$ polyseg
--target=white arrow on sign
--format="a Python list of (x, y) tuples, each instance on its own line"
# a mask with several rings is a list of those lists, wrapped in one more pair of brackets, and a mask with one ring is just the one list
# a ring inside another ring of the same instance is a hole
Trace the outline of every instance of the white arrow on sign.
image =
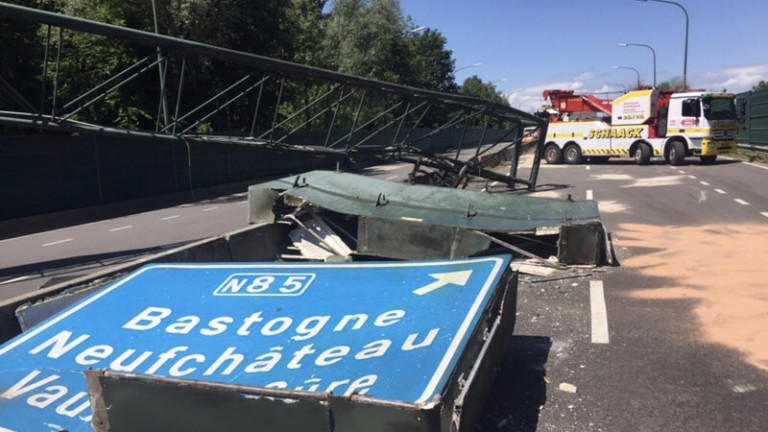
[(447, 285), (454, 285), (465, 286), (473, 271), (471, 270), (465, 270), (465, 271), (431, 274), (429, 276), (436, 279), (436, 281), (422, 287), (414, 290), (413, 293), (419, 295), (423, 295), (438, 289)]

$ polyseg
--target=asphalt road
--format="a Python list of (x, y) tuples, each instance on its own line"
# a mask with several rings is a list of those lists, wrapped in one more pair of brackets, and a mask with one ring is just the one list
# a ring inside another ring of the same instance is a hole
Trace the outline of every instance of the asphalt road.
[(692, 159), (688, 165), (672, 167), (662, 163), (639, 167), (629, 161), (613, 160), (604, 164), (569, 166), (541, 166), (538, 196), (598, 200), (604, 225), (611, 234), (620, 266), (603, 272), (579, 270), (548, 278), (525, 276), (519, 288), (517, 325), (506, 363), (497, 381), (479, 429), (488, 431), (764, 431), (768, 423), (768, 336), (768, 301), (761, 288), (766, 249), (761, 244), (768, 227), (768, 167), (726, 160), (707, 167)]
[[(767, 348), (768, 311), (759, 291), (748, 290), (760, 277), (766, 255), (758, 242), (768, 225), (767, 167), (725, 160), (709, 167), (692, 159), (690, 164), (674, 168), (662, 163), (639, 167), (629, 161), (615, 160), (603, 164), (542, 166), (536, 195), (562, 199), (595, 199), (599, 204), (604, 223), (611, 236), (620, 266), (596, 269), (574, 269), (550, 277), (522, 276), (519, 288), (517, 325), (508, 353), (477, 430), (493, 431), (763, 431), (768, 423), (768, 361), (760, 348)], [(245, 193), (200, 201), (0, 241), (0, 297), (5, 298), (70, 277), (199, 238), (222, 233), (245, 226)], [(403, 180), (411, 168), (406, 164), (367, 169), (367, 174), (391, 180)], [(759, 307), (740, 328), (729, 326), (744, 304)], [(741, 297), (744, 302), (718, 309), (730, 297)], [(756, 328), (751, 340), (738, 333), (745, 329)], [(501, 186), (491, 186), (491, 192), (506, 193)], [(485, 181), (470, 186), (485, 189)], [(751, 268), (753, 279), (742, 278)], [(727, 288), (725, 295), (716, 288)]]
[(154, 253), (196, 240), (224, 233), (247, 226), (247, 192), (241, 192), (216, 198), (189, 202), (165, 208), (137, 213), (0, 240), (0, 301), (46, 286), (122, 263), (142, 255)]

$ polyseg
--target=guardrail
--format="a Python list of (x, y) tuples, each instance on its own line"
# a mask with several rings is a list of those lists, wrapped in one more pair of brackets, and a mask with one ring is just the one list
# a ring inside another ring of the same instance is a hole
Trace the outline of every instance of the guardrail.
[(763, 145), (741, 144), (737, 144), (738, 149), (752, 151), (760, 153), (768, 153), (768, 146)]

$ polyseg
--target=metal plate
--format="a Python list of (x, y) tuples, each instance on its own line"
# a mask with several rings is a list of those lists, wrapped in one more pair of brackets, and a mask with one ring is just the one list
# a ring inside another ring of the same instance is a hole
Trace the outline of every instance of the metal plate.
[(262, 264), (156, 265), (142, 268), (0, 347), (0, 427), (20, 432), (41, 430), (53, 425), (71, 431), (90, 430), (90, 407), (83, 372), (90, 368), (247, 386), (304, 391), (329, 392), (340, 395), (364, 394), (366, 398), (410, 404), (419, 407), (430, 406), (445, 389), (465, 347), (496, 292), (496, 287), (508, 266), (508, 255), (464, 260), (407, 262), (325, 264)]
[(268, 222), (274, 218), (266, 212), (271, 209), (270, 198), (275, 197), (273, 190), (284, 191), (286, 196), (299, 198), (315, 205), (338, 213), (393, 220), (400, 220), (452, 227), (502, 232), (533, 232), (540, 227), (581, 224), (599, 221), (599, 213), (596, 201), (572, 201), (511, 195), (482, 193), (474, 191), (416, 185), (409, 185), (353, 174), (325, 171), (311, 171), (300, 175), (251, 186), (249, 190), (250, 218), (251, 223)]

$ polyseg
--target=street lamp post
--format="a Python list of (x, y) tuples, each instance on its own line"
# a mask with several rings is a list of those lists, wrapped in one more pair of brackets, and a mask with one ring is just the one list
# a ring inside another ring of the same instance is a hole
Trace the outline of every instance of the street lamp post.
[(639, 90), (640, 86), (640, 76), (639, 72), (636, 68), (623, 66), (616, 66), (613, 68), (618, 69), (623, 69), (632, 70), (636, 73), (637, 77), (637, 87)]
[(478, 67), (482, 65), (482, 63), (475, 63), (470, 65), (464, 66), (454, 70), (454, 74), (455, 73), (461, 70), (468, 69), (466, 68)]
[(624, 90), (622, 91), (626, 94), (627, 93), (627, 89), (625, 85), (624, 84), (616, 83), (606, 83), (604, 84), (609, 85), (619, 86)]
[(655, 88), (657, 83), (656, 82), (656, 55), (655, 51), (650, 45), (635, 43), (618, 43), (618, 46), (627, 47), (632, 46), (636, 46), (645, 47), (651, 50), (653, 58), (653, 87)]
[(635, 0), (645, 2), (652, 1), (671, 4), (678, 6), (683, 12), (685, 16), (685, 34), (684, 57), (683, 84), (683, 88), (686, 89), (687, 87), (687, 68), (688, 46), (689, 24), (689, 17), (686, 9), (682, 5), (678, 3), (673, 1), (663, 0)]

